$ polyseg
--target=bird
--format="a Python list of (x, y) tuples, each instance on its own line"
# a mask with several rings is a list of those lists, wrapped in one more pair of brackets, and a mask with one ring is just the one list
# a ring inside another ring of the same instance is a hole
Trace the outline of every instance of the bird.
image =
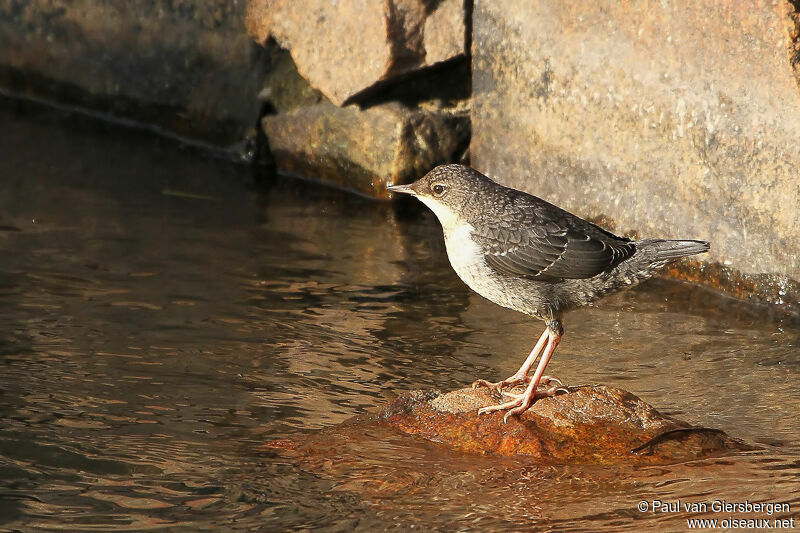
[[(390, 192), (413, 196), (424, 203), (435, 215), (442, 226), (448, 260), (459, 277), (471, 290), (494, 303), (545, 322), (545, 329), (521, 366), (512, 376), (495, 383), (480, 379), (474, 382), (472, 387), (492, 387), (512, 399), (504, 403), (480, 408), (479, 415), (504, 411), (503, 422), (526, 411), (539, 399), (570, 391), (560, 386), (539, 390), (540, 383), (546, 386), (562, 381), (543, 374), (564, 333), (563, 318), (565, 311), (589, 304), (605, 294), (632, 286), (651, 277), (668, 262), (709, 251), (710, 243), (700, 240), (673, 240), (652, 238), (637, 240), (621, 237), (531, 194), (501, 185), (473, 168), (457, 164), (439, 165), (412, 184), (387, 186)], [(522, 394), (512, 394), (510, 390), (528, 384)], [(539, 362), (532, 376), (530, 372), (538, 357)]]

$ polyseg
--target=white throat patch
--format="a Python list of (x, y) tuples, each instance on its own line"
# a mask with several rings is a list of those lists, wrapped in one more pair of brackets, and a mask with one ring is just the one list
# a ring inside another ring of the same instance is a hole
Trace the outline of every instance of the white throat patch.
[(432, 198), (420, 198), (420, 199), (432, 210), (439, 220), (443, 229), (448, 258), (454, 270), (461, 279), (477, 293), (487, 297), (485, 289), (491, 289), (485, 280), (491, 280), (482, 252), (472, 237), (475, 228), (463, 219), (458, 217), (457, 213), (449, 207)]
[(440, 202), (434, 198), (420, 196), (418, 199), (431, 209), (435, 215), (436, 215), (442, 226), (446, 236), (454, 231), (459, 224), (459, 216), (450, 207)]

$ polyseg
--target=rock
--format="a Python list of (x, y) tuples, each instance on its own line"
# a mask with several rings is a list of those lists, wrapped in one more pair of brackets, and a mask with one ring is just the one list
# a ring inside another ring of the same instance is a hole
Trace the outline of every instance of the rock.
[(265, 77), (263, 87), (259, 94), (260, 99), (268, 104), (272, 113), (284, 113), (298, 108), (312, 106), (321, 103), (325, 98), (320, 92), (311, 87), (305, 79), (300, 76), (292, 59), (287, 51), (274, 48), (269, 51), (271, 55), (270, 60), (271, 68)]
[(414, 180), (441, 162), (454, 160), (465, 147), (469, 134), (468, 116), (441, 112), (414, 110), (397, 103), (380, 104), (363, 110), (353, 106), (341, 108), (324, 99), (320, 104), (297, 108), (287, 112), (263, 117), (262, 125), (278, 170), (286, 173), (310, 177), (379, 197), (386, 197), (386, 185)]
[(226, 147), (251, 133), (259, 113), (258, 91), (267, 65), (263, 61), (264, 50), (253, 44), (244, 26), (245, 5), (237, 2), (196, 0), (146, 0), (134, 2), (106, 2), (95, 0), (33, 0), (25, 2), (0, 2), (0, 86), (13, 93), (91, 109), (146, 124), (186, 137)]
[[(768, 275), (769, 300), (800, 306), (800, 292), (787, 292), (800, 278), (800, 209), (800, 190), (797, 186), (800, 151), (800, 92), (791, 66), (797, 65), (797, 14), (786, 16), (795, 3), (760, 0), (744, 9), (737, 2), (606, 2), (577, 4), (552, 0), (475, 2), (473, 17), (472, 165), (505, 184), (526, 190), (586, 217), (602, 216), (615, 222), (617, 232), (636, 232), (640, 236), (711, 239), (711, 253), (701, 260), (725, 265), (745, 276), (754, 276), (752, 285), (764, 287), (763, 275)], [(735, 291), (737, 281), (718, 288)]]
[(425, 52), (425, 62), (430, 65), (451, 59), (465, 52), (465, 42), (466, 37), (464, 0), (442, 0), (428, 16), (425, 22), (423, 37)]
[(320, 0), (301, 2), (294, 0), (251, 0), (248, 5), (246, 21), (249, 32), (257, 42), (262, 43), (271, 35), (280, 46), (290, 51), (301, 75), (337, 105), (343, 105), (377, 83), (464, 54), (465, 30), (463, 2), (447, 0), (438, 4), (434, 11), (428, 9), (436, 3), (419, 0), (342, 0), (335, 2)]
[(384, 422), (407, 434), (445, 445), (462, 451), (484, 454), (529, 456), (542, 463), (597, 464), (660, 463), (691, 459), (737, 449), (742, 445), (718, 430), (691, 427), (687, 424), (663, 415), (633, 394), (617, 388), (605, 386), (569, 387), (569, 393), (539, 400), (519, 418), (510, 418), (503, 424), (503, 414), (477, 415), (477, 409), (498, 403), (503, 399), (484, 388), (456, 390), (430, 399), (411, 396), (400, 398), (383, 412)]
[(451, 450), (483, 455), (522, 456), (537, 464), (617, 465), (665, 464), (724, 454), (752, 448), (718, 430), (696, 427), (663, 415), (634, 395), (618, 388), (596, 385), (569, 388), (569, 393), (540, 400), (519, 418), (511, 418), (504, 425), (502, 413), (477, 415), (478, 408), (496, 403), (501, 399), (486, 389), (464, 389), (441, 394), (435, 391), (413, 392), (394, 400), (377, 415), (358, 417), (341, 425), (310, 435), (267, 443), (266, 448), (289, 450), (295, 458), (307, 464), (316, 464), (328, 457), (339, 456), (346, 447), (374, 437), (378, 431), (392, 430), (408, 437), (412, 441), (425, 440)]
[(469, 138), (468, 106), (463, 105), (468, 95), (468, 66), (465, 62), (453, 63), (450, 67), (430, 70), (414, 80), (410, 87), (396, 87), (371, 96), (366, 108), (352, 106), (338, 108), (300, 76), (288, 51), (276, 50), (269, 57), (270, 70), (266, 76), (260, 96), (270, 111), (262, 120), (262, 129), (271, 153), (270, 159), (281, 172), (311, 178), (379, 197), (386, 197), (386, 184), (413, 180), (439, 163), (453, 160), (464, 152)]

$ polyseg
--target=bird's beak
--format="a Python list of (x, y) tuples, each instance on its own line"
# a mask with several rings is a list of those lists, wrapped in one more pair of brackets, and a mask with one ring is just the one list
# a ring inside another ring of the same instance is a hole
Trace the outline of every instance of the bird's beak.
[(394, 193), (400, 193), (415, 196), (417, 192), (412, 189), (411, 185), (393, 185), (387, 187), (387, 190)]

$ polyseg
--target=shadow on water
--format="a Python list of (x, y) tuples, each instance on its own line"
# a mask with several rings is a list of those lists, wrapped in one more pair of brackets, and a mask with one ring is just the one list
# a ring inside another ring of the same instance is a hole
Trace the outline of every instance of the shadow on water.
[(294, 433), (333, 426), (408, 389), (460, 387), (478, 377), (499, 378), (514, 371), (543, 326), (471, 295), (449, 268), (435, 220), (412, 204), (396, 207), (303, 182), (278, 179), (261, 193), (250, 186), (250, 171), (136, 132), (5, 106), (0, 137), (4, 173), (0, 186), (0, 358), (4, 366), (0, 383), (0, 479), (0, 526), (14, 529), (123, 530), (349, 529), (514, 530), (536, 527), (558, 530), (683, 529), (686, 515), (637, 512), (639, 500), (727, 501), (789, 501), (796, 510), (800, 491), (800, 398), (796, 386), (800, 329), (796, 320), (729, 300), (700, 288), (659, 279), (566, 316), (566, 335), (551, 369), (572, 384), (598, 382), (625, 387), (668, 414), (763, 445), (761, 451), (659, 468), (538, 467), (521, 460), (469, 456), (383, 432), (320, 465), (298, 465), (261, 445)]

